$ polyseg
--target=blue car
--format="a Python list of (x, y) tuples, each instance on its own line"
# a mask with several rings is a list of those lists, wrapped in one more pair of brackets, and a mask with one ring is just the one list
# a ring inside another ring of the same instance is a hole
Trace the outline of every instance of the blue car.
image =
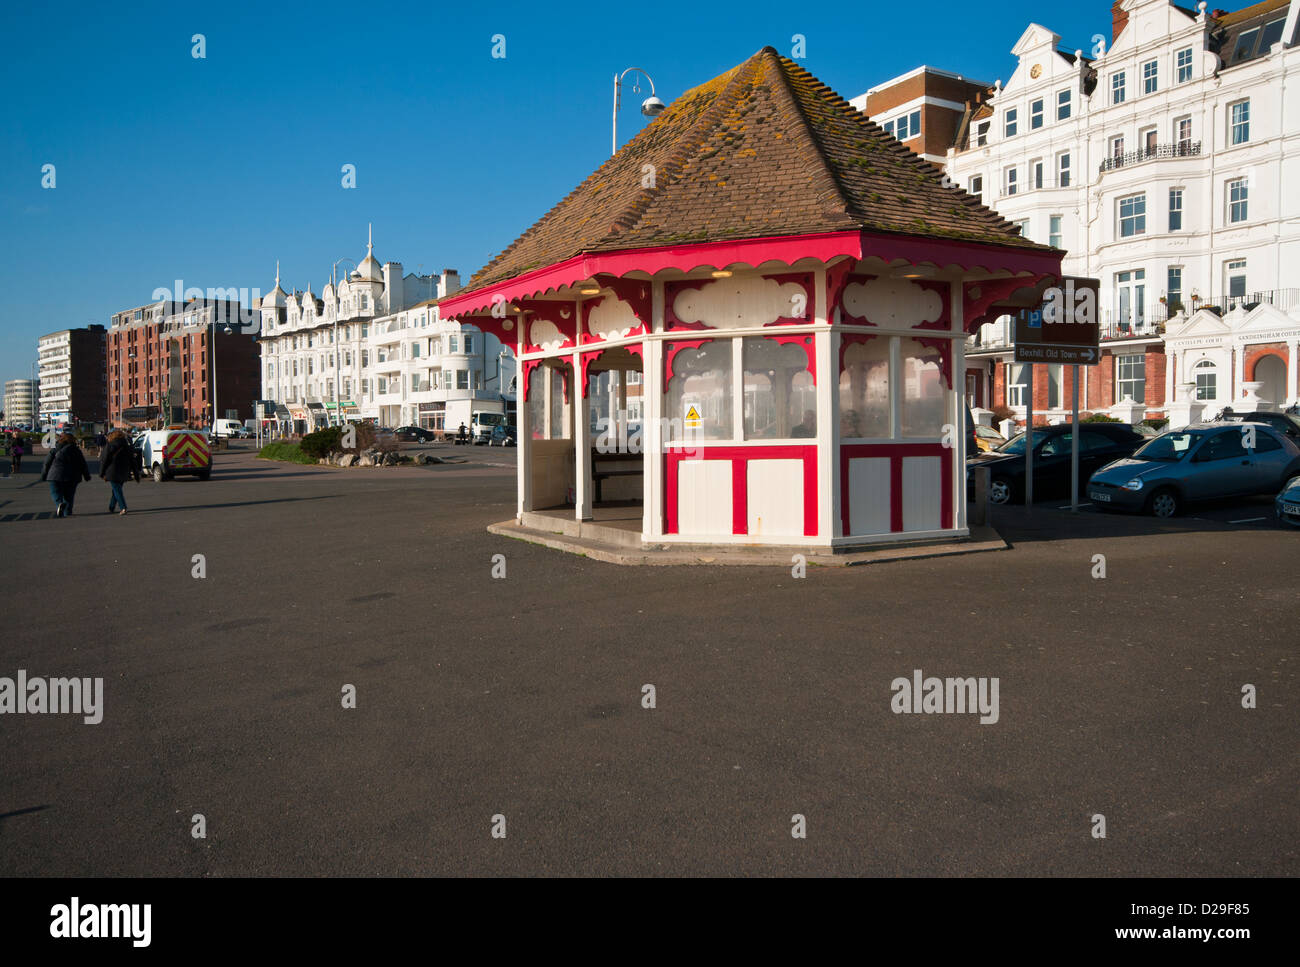
[(1086, 489), (1088, 499), (1100, 509), (1145, 512), (1164, 519), (1178, 515), (1190, 502), (1279, 492), (1287, 481), (1300, 474), (1300, 446), (1268, 425), (1251, 423), (1194, 424), (1156, 437), (1127, 458), (1107, 464), (1092, 476)]
[(1282, 522), (1300, 528), (1300, 475), (1290, 479), (1275, 500), (1275, 508), (1278, 519)]

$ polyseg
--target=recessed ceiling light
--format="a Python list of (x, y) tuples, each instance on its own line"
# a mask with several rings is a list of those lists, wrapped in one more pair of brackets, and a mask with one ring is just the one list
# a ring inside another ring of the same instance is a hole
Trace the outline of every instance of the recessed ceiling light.
[(936, 271), (932, 266), (918, 265), (913, 266), (906, 266), (895, 270), (893, 274), (895, 278), (914, 279), (921, 279), (932, 278), (936, 275)]
[(732, 271), (728, 270), (716, 270), (711, 273), (713, 278), (727, 278), (733, 275)]
[(593, 286), (586, 286), (580, 289), (581, 294), (586, 295), (595, 295), (600, 293), (600, 288)]

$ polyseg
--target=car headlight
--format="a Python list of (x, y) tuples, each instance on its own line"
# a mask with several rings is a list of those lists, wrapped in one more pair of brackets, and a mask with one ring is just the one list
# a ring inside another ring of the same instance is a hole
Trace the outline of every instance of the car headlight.
[(1138, 478), (1132, 478), (1121, 486), (1121, 489), (1136, 492), (1142, 490), (1144, 485), (1142, 479)]

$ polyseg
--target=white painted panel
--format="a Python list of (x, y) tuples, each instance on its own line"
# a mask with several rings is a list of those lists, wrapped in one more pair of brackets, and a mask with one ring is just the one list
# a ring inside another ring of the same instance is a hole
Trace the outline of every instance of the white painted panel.
[(733, 533), (732, 464), (730, 460), (682, 460), (678, 465), (678, 528), (680, 534), (711, 535), (729, 535)]
[(891, 517), (890, 510), (890, 460), (886, 458), (854, 458), (849, 460), (849, 474), (848, 487), (851, 535), (889, 534)]
[(903, 497), (903, 517), (904, 531), (924, 531), (941, 529), (941, 459), (936, 456), (921, 457), (907, 457), (903, 459), (902, 477)]
[(804, 531), (804, 512), (803, 461), (790, 459), (767, 459), (747, 461), (747, 495), (748, 533), (752, 536), (802, 536)]

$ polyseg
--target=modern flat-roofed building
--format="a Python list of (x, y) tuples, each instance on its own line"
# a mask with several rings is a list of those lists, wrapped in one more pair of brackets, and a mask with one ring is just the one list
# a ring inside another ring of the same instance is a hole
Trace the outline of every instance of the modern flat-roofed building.
[(43, 424), (57, 426), (63, 423), (104, 421), (106, 416), (105, 349), (105, 328), (101, 325), (91, 325), (84, 328), (62, 330), (39, 337), (38, 344), (40, 395), (38, 407), (40, 420)]
[(17, 379), (6, 382), (4, 388), (4, 422), (9, 425), (21, 424), (30, 425), (36, 421), (38, 411), (39, 385), (38, 381), (33, 379)]

